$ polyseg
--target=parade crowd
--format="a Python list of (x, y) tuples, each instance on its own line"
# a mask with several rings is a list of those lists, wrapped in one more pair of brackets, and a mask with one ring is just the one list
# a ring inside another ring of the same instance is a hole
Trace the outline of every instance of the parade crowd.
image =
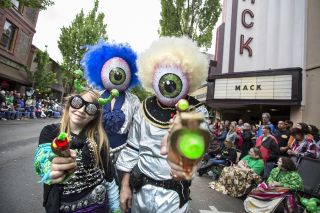
[(1, 106), (0, 111), (0, 116), (1, 120), (18, 120), (31, 119), (52, 117), (55, 118), (60, 118), (62, 113), (62, 108), (60, 104), (59, 104), (57, 100), (53, 100), (48, 97), (46, 99), (42, 99), (34, 97), (26, 96), (25, 94), (21, 94), (14, 90), (10, 91), (0, 90), (0, 102)]
[(314, 125), (301, 122), (295, 124), (290, 120), (282, 121), (281, 119), (276, 127), (270, 122), (271, 117), (269, 113), (262, 113), (262, 125), (244, 123), (242, 119), (230, 122), (217, 119), (210, 126), (210, 130), (212, 134), (212, 141), (206, 154), (198, 171), (199, 177), (207, 173), (214, 181), (210, 183), (210, 187), (219, 192), (244, 199), (244, 207), (247, 212), (271, 212), (276, 209), (279, 212), (289, 212), (298, 211), (297, 205), (299, 202), (299, 198), (303, 192), (303, 181), (297, 170), (297, 169), (302, 158), (308, 158), (319, 159), (320, 138), (318, 128)]

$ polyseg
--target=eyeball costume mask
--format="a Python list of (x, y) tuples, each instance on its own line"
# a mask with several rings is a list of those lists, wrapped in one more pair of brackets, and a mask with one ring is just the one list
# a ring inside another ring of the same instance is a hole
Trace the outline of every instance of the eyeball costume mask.
[(150, 48), (140, 55), (137, 62), (139, 71), (138, 76), (144, 88), (150, 92), (155, 93), (160, 103), (166, 106), (174, 106), (181, 99), (186, 97), (188, 93), (193, 92), (200, 87), (206, 77), (208, 70), (208, 60), (206, 56), (200, 52), (196, 44), (191, 40), (185, 37), (181, 38), (173, 37), (163, 37), (152, 44)]
[(137, 72), (136, 61), (137, 57), (135, 52), (131, 48), (128, 44), (122, 44), (108, 43), (101, 41), (97, 45), (89, 46), (87, 51), (82, 60), (81, 63), (85, 70), (85, 77), (89, 83), (99, 89), (105, 89), (109, 91), (116, 89), (120, 92), (122, 92), (138, 83), (138, 79), (135, 73)]

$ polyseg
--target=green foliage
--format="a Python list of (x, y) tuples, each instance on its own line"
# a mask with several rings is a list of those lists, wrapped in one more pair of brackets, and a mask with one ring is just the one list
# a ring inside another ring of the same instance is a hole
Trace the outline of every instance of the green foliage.
[(62, 66), (64, 71), (64, 85), (71, 89), (73, 86), (75, 77), (72, 72), (81, 68), (80, 62), (83, 56), (86, 51), (86, 45), (92, 45), (96, 43), (101, 39), (107, 40), (107, 36), (106, 29), (107, 25), (103, 21), (105, 16), (104, 13), (97, 13), (99, 1), (95, 0), (94, 7), (86, 16), (82, 10), (78, 13), (73, 21), (69, 27), (62, 27), (60, 37), (58, 42), (58, 46), (62, 54), (63, 58), (63, 62)]
[(212, 32), (215, 25), (220, 15), (221, 11), (221, 6), (218, 0), (161, 0), (161, 4), (162, 12), (161, 10), (160, 28), (159, 32), (160, 36), (187, 36), (193, 40), (196, 41), (199, 47), (205, 47), (206, 49), (210, 48), (212, 41)]
[(50, 60), (49, 56), (47, 52), (42, 52), (41, 50), (37, 50), (36, 56), (34, 60), (35, 63), (38, 63), (34, 72), (30, 72), (32, 71), (26, 69), (29, 79), (32, 83), (33, 86), (38, 93), (49, 93), (51, 90), (50, 86), (56, 83), (57, 83), (56, 77), (56, 73), (53, 72), (47, 69), (50, 67)]
[(141, 101), (145, 100), (148, 97), (152, 96), (153, 94), (145, 90), (141, 85), (138, 85), (136, 86), (132, 88), (131, 87), (131, 92), (136, 95), (139, 99)]
[[(48, 6), (50, 6), (54, 4), (54, 2), (50, 0), (17, 0), (20, 4), (20, 6), (23, 6), (38, 9), (42, 10), (46, 10)], [(0, 3), (0, 8), (11, 8), (12, 5), (11, 0), (1, 0)]]

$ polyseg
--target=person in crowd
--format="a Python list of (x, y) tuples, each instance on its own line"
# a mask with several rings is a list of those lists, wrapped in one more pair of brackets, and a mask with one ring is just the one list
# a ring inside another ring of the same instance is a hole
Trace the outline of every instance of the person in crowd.
[(313, 136), (315, 142), (318, 143), (320, 140), (319, 129), (314, 125), (309, 124), (308, 126), (310, 134)]
[(218, 155), (221, 154), (222, 148), (221, 143), (219, 141), (215, 140), (213, 140), (208, 146), (208, 150), (203, 157), (203, 161), (205, 161), (207, 163), (209, 159), (215, 158), (217, 154)]
[(5, 96), (6, 100), (6, 105), (9, 107), (13, 106), (14, 96), (14, 95), (13, 91), (8, 92), (6, 94), (6, 98)]
[(226, 141), (230, 141), (233, 145), (234, 144), (237, 136), (236, 129), (236, 124), (234, 122), (230, 122), (232, 123), (229, 125), (229, 129), (227, 134), (226, 137)]
[(274, 135), (278, 141), (278, 143), (280, 151), (280, 155), (283, 156), (287, 156), (287, 152), (289, 148), (288, 147), (288, 141), (290, 136), (290, 132), (287, 128), (284, 122), (284, 121), (279, 120), (281, 121), (278, 121), (278, 128), (275, 132)]
[(238, 123), (237, 127), (243, 128), (243, 124), (244, 125), (243, 119), (240, 118), (238, 121)]
[(271, 170), (274, 166), (278, 159), (280, 153), (277, 139), (273, 136), (271, 134), (271, 130), (269, 125), (266, 125), (262, 127), (262, 132), (263, 134), (259, 137), (257, 139), (256, 144), (255, 146), (259, 148), (262, 154), (262, 158), (263, 158), (265, 164), (264, 173), (263, 177), (266, 178), (268, 177)]
[(225, 120), (224, 125), (227, 131), (229, 131), (230, 121), (229, 120)]
[(254, 145), (253, 140), (252, 142), (252, 137), (253, 137), (250, 124), (246, 123), (243, 124), (242, 132), (242, 136), (243, 142), (242, 146), (240, 150), (241, 150), (241, 154), (240, 159), (241, 159), (245, 156), (246, 156), (248, 152)]
[[(119, 201), (118, 188), (114, 181), (112, 169), (110, 162), (108, 140), (103, 129), (101, 120), (102, 118), (101, 108), (98, 103), (99, 94), (91, 89), (88, 89), (78, 95), (71, 96), (66, 103), (64, 113), (60, 123), (45, 126), (40, 133), (39, 144), (35, 154), (34, 164), (37, 174), (42, 178), (41, 180), (44, 184), (44, 200), (43, 204), (47, 212), (95, 212), (97, 213), (108, 212), (107, 202), (110, 210), (120, 210)], [(51, 150), (51, 142), (58, 136), (60, 132), (66, 132), (70, 138), (70, 156), (63, 157), (55, 155)], [(104, 196), (107, 192), (108, 196)], [(106, 189), (105, 185), (109, 186)]]
[(218, 191), (229, 195), (233, 197), (241, 197), (247, 193), (251, 186), (253, 182), (258, 183), (262, 180), (259, 175), (263, 172), (264, 167), (264, 163), (262, 157), (261, 151), (258, 148), (254, 147), (249, 150), (248, 156), (247, 154), (241, 161), (239, 161), (237, 165), (232, 166), (223, 168), (223, 169), (218, 181), (211, 182), (210, 187)]
[(311, 139), (307, 137), (305, 137), (305, 134), (303, 130), (298, 128), (293, 128), (290, 134), (294, 137), (294, 141), (291, 147), (287, 152), (287, 154), (291, 157), (294, 162), (298, 163), (299, 159), (303, 156), (306, 157), (315, 158), (319, 158), (319, 149), (314, 140)]
[(242, 128), (238, 126), (236, 126), (236, 135), (235, 142), (234, 144), (237, 149), (240, 150), (242, 149), (243, 142), (242, 133)]
[(226, 141), (227, 131), (224, 125), (224, 124), (221, 123), (219, 126), (219, 134), (213, 138), (215, 139), (213, 140), (216, 140), (220, 142), (221, 146), (223, 146), (225, 139)]
[[(113, 89), (117, 89), (119, 93), (119, 97), (113, 97), (112, 101), (103, 107), (103, 126), (109, 140), (111, 149), (110, 151), (111, 155), (112, 163), (115, 167), (116, 162), (121, 150), (126, 146), (126, 143), (131, 126), (132, 127), (134, 114), (139, 110), (140, 102), (137, 96), (130, 92), (131, 88), (140, 83), (136, 75), (137, 70), (136, 61), (137, 56), (133, 49), (127, 44), (106, 43), (106, 42), (101, 41), (88, 49), (83, 58), (81, 63), (84, 68), (86, 78), (89, 84), (92, 84), (103, 91), (101, 98), (107, 98)], [(116, 181), (119, 186), (121, 186), (121, 182), (122, 172), (116, 170)]]
[(267, 180), (267, 183), (262, 183), (255, 189), (250, 193), (244, 202), (245, 211), (251, 213), (262, 212), (297, 212), (297, 205), (295, 201), (295, 193), (299, 190), (303, 190), (303, 184), (302, 179), (297, 171), (294, 162), (290, 158), (284, 157), (280, 157), (277, 163), (277, 167), (272, 170)]
[(290, 130), (293, 126), (293, 122), (289, 120), (287, 120), (284, 122), (287, 129), (288, 130)]
[(7, 120), (11, 119), (12, 116), (14, 115), (12, 115), (13, 111), (12, 113), (9, 108), (6, 104), (5, 102), (2, 102), (0, 107), (0, 111), (2, 118), (1, 116), (1, 120)]
[(257, 124), (251, 124), (251, 128), (252, 138), (253, 143), (255, 144), (256, 142), (257, 136), (256, 138), (257, 131), (259, 127)]
[[(116, 164), (118, 169), (125, 172), (122, 181), (120, 196), (121, 208), (126, 211), (131, 207), (131, 212), (188, 212), (189, 206), (189, 188), (192, 182), (188, 180), (176, 180), (177, 177), (184, 177), (184, 173), (182, 167), (168, 162), (165, 150), (161, 146), (161, 142), (166, 140), (165, 136), (167, 136), (171, 118), (177, 113), (175, 106), (180, 99), (185, 97), (189, 102), (190, 108), (199, 113), (203, 113), (204, 117), (208, 118), (209, 114), (206, 108), (197, 100), (187, 94), (196, 90), (206, 78), (208, 63), (207, 58), (199, 50), (196, 44), (191, 40), (185, 37), (181, 38), (173, 37), (163, 37), (153, 43), (149, 49), (139, 55), (137, 62), (138, 66), (138, 76), (143, 86), (148, 91), (157, 94), (144, 100), (140, 109), (134, 116), (133, 126), (129, 134), (126, 147), (121, 151)], [(134, 194), (129, 186), (129, 179), (134, 190)], [(207, 123), (201, 126), (207, 128)], [(179, 166), (181, 170), (173, 169)]]
[(6, 97), (5, 99), (6, 92), (3, 90), (1, 90), (0, 93), (0, 103), (1, 105), (4, 101), (5, 104), (6, 100)]
[(263, 135), (263, 133), (262, 128), (267, 125), (270, 127), (270, 134), (273, 134), (275, 130), (275, 128), (271, 122), (270, 121), (271, 117), (269, 113), (265, 112), (266, 113), (262, 113), (262, 125), (260, 125), (259, 129), (258, 129), (256, 137), (258, 138), (259, 137), (262, 135)]
[(237, 157), (237, 153), (235, 148), (233, 148), (233, 145), (231, 141), (226, 140), (225, 143), (225, 145), (221, 152), (221, 154), (216, 154), (214, 158), (209, 159), (206, 164), (201, 167), (197, 170), (199, 174), (200, 177), (208, 171), (212, 166), (223, 165), (231, 165), (231, 164), (236, 162)]

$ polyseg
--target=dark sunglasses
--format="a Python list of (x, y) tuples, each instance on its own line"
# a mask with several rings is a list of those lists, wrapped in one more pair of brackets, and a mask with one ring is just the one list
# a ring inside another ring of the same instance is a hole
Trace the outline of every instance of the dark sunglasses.
[(85, 104), (85, 111), (89, 116), (93, 116), (96, 115), (99, 109), (99, 107), (98, 103), (90, 102), (85, 101), (80, 95), (75, 95), (70, 98), (70, 106), (75, 109), (79, 109), (83, 107)]

